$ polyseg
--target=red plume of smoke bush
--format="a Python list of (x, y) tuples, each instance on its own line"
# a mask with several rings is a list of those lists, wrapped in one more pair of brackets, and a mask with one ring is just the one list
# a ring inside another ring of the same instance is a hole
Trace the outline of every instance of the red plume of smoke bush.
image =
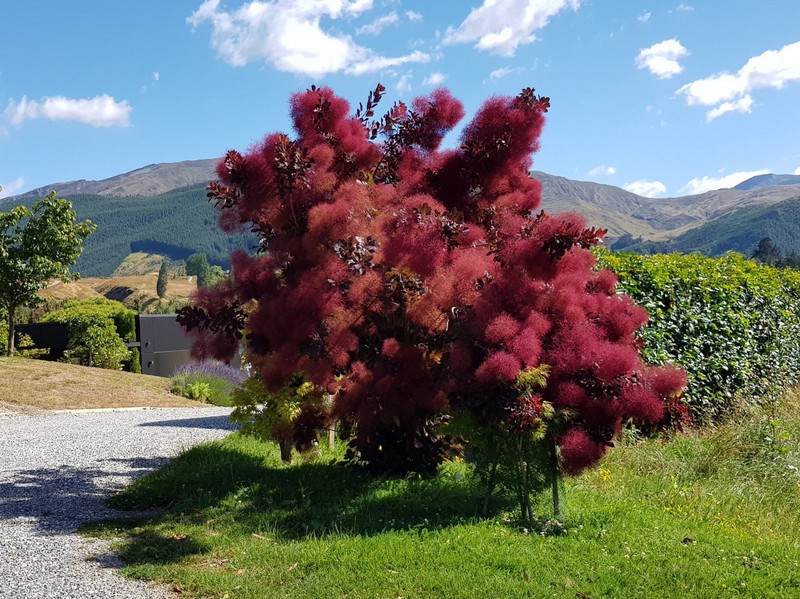
[[(290, 98), (295, 137), (271, 133), (244, 155), (231, 150), (216, 168), (220, 180), (208, 187), (227, 231), (246, 226), (260, 237), (258, 254), (234, 253), (231, 281), (203, 293), (179, 318), (195, 335), (194, 353), (204, 357), (226, 358), (237, 347), (239, 331), (246, 331), (248, 358), (269, 388), (280, 388), (298, 371), (335, 394), (333, 415), (352, 425), (354, 452), (376, 468), (395, 471), (430, 469), (436, 466), (445, 442), (437, 435), (437, 425), (450, 406), (469, 410), (481, 421), (505, 420), (513, 430), (528, 430), (546, 401), (562, 416), (550, 432), (561, 446), (562, 472), (576, 473), (598, 461), (628, 417), (647, 425), (663, 417), (663, 400), (674, 396), (685, 383), (681, 370), (645, 367), (638, 356), (635, 333), (646, 322), (646, 312), (615, 291), (616, 278), (608, 271), (595, 271), (591, 248), (605, 232), (588, 228), (579, 214), (548, 215), (539, 210), (541, 185), (528, 174), (550, 102), (529, 88), (516, 97), (491, 97), (463, 131), (458, 148), (440, 151), (441, 140), (464, 116), (462, 104), (443, 88), (410, 104), (396, 103), (379, 119), (374, 115), (385, 88), (378, 86), (352, 116), (349, 104), (327, 88), (313, 88)], [(523, 401), (512, 391), (517, 374), (546, 363), (550, 377), (540, 395)]]

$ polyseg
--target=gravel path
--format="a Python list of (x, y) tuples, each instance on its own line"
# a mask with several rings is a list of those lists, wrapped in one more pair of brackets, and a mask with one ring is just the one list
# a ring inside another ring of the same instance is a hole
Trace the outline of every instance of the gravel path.
[(0, 598), (147, 598), (162, 599), (173, 596), (166, 590), (120, 577), (113, 568), (120, 566), (105, 541), (85, 538), (74, 533), (83, 522), (125, 514), (107, 508), (104, 504), (106, 498), (133, 478), (149, 472), (192, 445), (227, 435), (233, 427), (227, 419), (228, 408), (169, 408), (89, 411), (9, 413), (0, 410)]

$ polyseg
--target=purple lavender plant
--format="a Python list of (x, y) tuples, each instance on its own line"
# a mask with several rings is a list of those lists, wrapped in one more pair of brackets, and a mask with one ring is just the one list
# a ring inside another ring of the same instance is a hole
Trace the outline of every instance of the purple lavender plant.
[(178, 367), (173, 374), (173, 377), (182, 374), (204, 374), (214, 376), (228, 381), (235, 387), (240, 387), (248, 377), (247, 372), (242, 369), (233, 367), (220, 362), (191, 362)]
[(248, 377), (248, 373), (244, 370), (226, 365), (220, 362), (191, 362), (183, 365), (176, 369), (171, 378), (172, 382), (172, 392), (186, 397), (190, 396), (189, 386), (199, 383), (206, 383), (210, 390), (208, 401), (214, 405), (228, 406), (232, 405), (230, 395), (235, 388), (239, 388)]

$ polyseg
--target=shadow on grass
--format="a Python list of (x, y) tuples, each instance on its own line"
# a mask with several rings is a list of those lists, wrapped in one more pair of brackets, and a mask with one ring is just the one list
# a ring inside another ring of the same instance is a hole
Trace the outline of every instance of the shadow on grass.
[(412, 477), (397, 479), (375, 477), (358, 468), (340, 463), (305, 463), (288, 466), (273, 465), (262, 457), (247, 451), (249, 441), (241, 447), (224, 442), (200, 446), (191, 449), (161, 470), (135, 482), (130, 488), (110, 501), (111, 506), (118, 509), (150, 510), (160, 508), (164, 510), (144, 523), (140, 520), (97, 523), (88, 530), (93, 534), (114, 533), (127, 528), (131, 535), (121, 553), (129, 564), (151, 563), (156, 557), (148, 557), (147, 551), (156, 552), (160, 559), (180, 559), (189, 545), (176, 545), (183, 551), (172, 557), (169, 551), (160, 552), (159, 547), (175, 545), (152, 530), (186, 530), (199, 525), (201, 535), (210, 522), (222, 535), (229, 526), (232, 536), (268, 535), (280, 542), (332, 535), (369, 536), (392, 531), (420, 532), (435, 530), (479, 519), (483, 498), (482, 489), (469, 477), (446, 474), (428, 478)]

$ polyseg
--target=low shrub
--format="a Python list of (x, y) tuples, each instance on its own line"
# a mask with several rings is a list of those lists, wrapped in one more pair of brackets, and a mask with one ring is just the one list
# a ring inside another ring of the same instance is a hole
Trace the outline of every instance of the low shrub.
[(3, 314), (0, 314), (0, 354), (5, 355), (7, 348), (8, 326), (6, 320), (7, 316)]
[(41, 358), (48, 355), (50, 351), (49, 349), (35, 349), (32, 338), (26, 334), (17, 335), (17, 340), (15, 344), (16, 350), (17, 348), (16, 354), (20, 357), (35, 359)]
[(176, 370), (171, 379), (172, 383), (171, 392), (177, 395), (222, 406), (232, 406), (231, 393), (244, 383), (247, 378), (247, 373), (240, 369), (216, 362), (196, 362), (183, 365)]
[(140, 374), (142, 373), (141, 366), (141, 356), (139, 348), (135, 347), (131, 347), (129, 354), (129, 358), (124, 365), (124, 369), (132, 373)]
[(135, 337), (135, 313), (127, 308), (122, 303), (104, 298), (88, 300), (67, 300), (59, 309), (47, 314), (42, 318), (41, 322), (62, 322), (67, 324), (69, 335), (69, 345), (64, 359), (84, 365), (116, 370), (122, 369), (124, 364), (129, 364), (134, 357), (125, 345), (125, 341), (133, 341)]
[(68, 361), (83, 365), (115, 370), (120, 370), (124, 361), (130, 358), (130, 354), (124, 343), (117, 333), (111, 321), (100, 316), (93, 315), (77, 316), (67, 321), (70, 340), (68, 348), (64, 354), (64, 358)]
[(289, 384), (275, 392), (267, 391), (260, 377), (255, 374), (246, 380), (243, 385), (232, 393), (232, 399), (235, 409), (231, 415), (231, 421), (242, 423), (242, 431), (263, 440), (273, 440), (279, 444), (283, 462), (292, 462), (292, 447), (301, 452), (308, 451), (316, 447), (318, 435), (328, 422), (329, 403), (327, 396), (321, 388), (315, 386), (299, 373), (293, 376)]

